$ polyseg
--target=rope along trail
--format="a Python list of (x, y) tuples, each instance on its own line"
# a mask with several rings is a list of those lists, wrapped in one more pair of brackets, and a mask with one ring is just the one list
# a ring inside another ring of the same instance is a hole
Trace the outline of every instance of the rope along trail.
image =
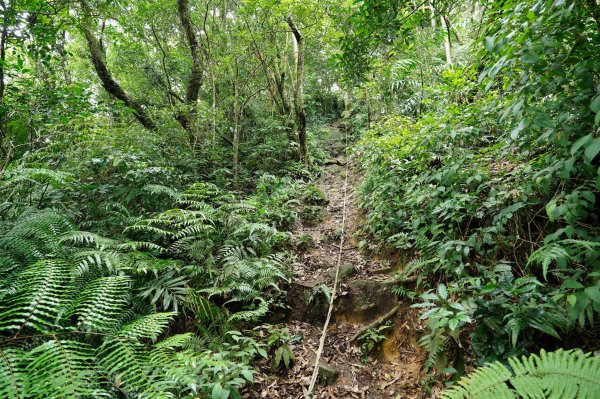
[[(320, 338), (313, 371), (308, 389), (305, 394), (305, 399), (312, 399), (312, 394), (318, 376), (319, 368), (319, 364), (322, 354), (324, 348), (324, 344), (326, 339), (328, 326), (330, 322), (339, 279), (339, 273), (342, 257), (346, 222), (347, 200), (347, 193), (349, 169), (349, 161), (346, 153), (345, 178), (344, 176), (343, 196), (342, 219), (341, 234), (338, 254), (332, 293), (330, 299), (326, 320)], [(348, 143), (348, 137), (347, 128), (345, 125), (344, 130), (345, 151), (347, 151)]]

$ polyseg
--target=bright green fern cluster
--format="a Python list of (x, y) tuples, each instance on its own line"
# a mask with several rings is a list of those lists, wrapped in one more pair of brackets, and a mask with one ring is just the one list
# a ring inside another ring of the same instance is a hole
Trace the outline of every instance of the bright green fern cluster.
[[(178, 314), (159, 310), (157, 299), (165, 296), (165, 291), (158, 290), (150, 297), (142, 295), (147, 286), (141, 271), (144, 267), (159, 271), (166, 268), (165, 262), (149, 253), (136, 250), (132, 244), (124, 244), (89, 233), (75, 231), (68, 220), (51, 210), (26, 213), (5, 232), (1, 240), (0, 279), (0, 397), (9, 399), (36, 398), (176, 398), (188, 395), (204, 395), (216, 389), (221, 395), (214, 398), (225, 398), (253, 379), (252, 371), (247, 365), (248, 359), (239, 360), (239, 354), (248, 350), (243, 348), (217, 353), (205, 351), (193, 334), (176, 334), (161, 340)], [(183, 285), (186, 298), (188, 290), (187, 281)], [(166, 286), (170, 282), (158, 279)]]
[(441, 394), (443, 399), (512, 399), (520, 398), (593, 399), (598, 398), (600, 391), (600, 358), (572, 350), (567, 351), (561, 350), (549, 353), (543, 350), (539, 354), (526, 357), (509, 359), (509, 367), (499, 362), (480, 368), (459, 381), (458, 385)]
[(146, 241), (136, 241), (136, 246), (181, 260), (187, 266), (179, 268), (193, 286), (201, 288), (200, 292), (209, 298), (214, 297), (224, 299), (226, 303), (242, 305), (243, 310), (232, 316), (232, 320), (252, 319), (265, 315), (276, 296), (281, 293), (281, 286), (287, 279), (286, 273), (287, 257), (281, 249), (286, 240), (287, 236), (268, 224), (261, 222), (260, 212), (252, 203), (240, 201), (210, 184), (196, 184), (178, 198), (176, 207), (139, 222), (127, 229), (129, 234)]

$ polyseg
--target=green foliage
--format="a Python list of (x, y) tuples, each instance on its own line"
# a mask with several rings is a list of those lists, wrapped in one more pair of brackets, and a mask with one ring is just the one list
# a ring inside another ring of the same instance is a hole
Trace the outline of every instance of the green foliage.
[(416, 308), (425, 308), (428, 310), (422, 314), (420, 318), (427, 320), (427, 324), (429, 332), (422, 337), (419, 342), (428, 351), (429, 355), (425, 363), (426, 370), (439, 363), (441, 369), (446, 367), (445, 360), (445, 348), (447, 339), (450, 337), (457, 343), (459, 342), (461, 329), (470, 324), (472, 321), (469, 315), (469, 309), (461, 303), (452, 301), (449, 297), (448, 289), (443, 283), (437, 286), (437, 292), (427, 292), (421, 295), (422, 302), (412, 306)]
[[(113, 398), (117, 390), (129, 397), (144, 396), (154, 398), (170, 397), (188, 392), (195, 394), (220, 391), (234, 393), (247, 382), (253, 382), (253, 372), (248, 364), (260, 351), (260, 346), (250, 343), (241, 335), (228, 335), (233, 344), (224, 343), (221, 352), (199, 351), (193, 345), (192, 334), (175, 335), (160, 341), (177, 313), (152, 311), (153, 307), (167, 310), (180, 302), (188, 309), (196, 309), (199, 318), (215, 322), (221, 322), (212, 305), (196, 296), (196, 300), (190, 299), (187, 276), (173, 277), (175, 261), (164, 261), (132, 248), (140, 245), (123, 245), (95, 234), (75, 231), (68, 220), (51, 211), (39, 211), (26, 214), (5, 233), (3, 244), (3, 260), (0, 270), (4, 278), (0, 288), (0, 350), (2, 354), (0, 391), (4, 397), (58, 398), (88, 396)], [(146, 280), (147, 270), (155, 272), (156, 279)], [(107, 268), (107, 253), (113, 264)], [(149, 251), (155, 251), (157, 247), (147, 246)]]
[(369, 356), (373, 351), (381, 342), (387, 338), (382, 332), (391, 328), (392, 326), (389, 324), (384, 324), (376, 328), (371, 328), (366, 331), (358, 337), (358, 341), (360, 345), (361, 351), (361, 361), (367, 362)]
[(303, 222), (310, 226), (316, 225), (320, 222), (325, 218), (326, 214), (322, 207), (323, 206), (312, 205), (308, 205), (310, 206), (306, 206), (302, 209), (301, 218)]
[(267, 341), (267, 346), (271, 349), (272, 355), (272, 368), (276, 370), (282, 366), (286, 369), (289, 369), (293, 364), (295, 360), (295, 356), (292, 347), (289, 346), (301, 338), (300, 336), (291, 336), (287, 328), (276, 328), (271, 330), (271, 333)]
[(539, 355), (531, 355), (527, 357), (509, 359), (509, 366), (496, 362), (478, 369), (458, 382), (457, 386), (443, 392), (441, 397), (448, 399), (471, 398), (559, 398), (595, 398), (600, 387), (600, 363), (597, 358), (577, 351), (565, 351), (547, 352), (542, 350)]
[(299, 237), (298, 237), (295, 244), (297, 249), (301, 251), (306, 251), (315, 246), (314, 240), (312, 236), (308, 234), (303, 234)]
[[(483, 24), (476, 23), (473, 15), (435, 3), (440, 14), (456, 20), (475, 35), (471, 49), (451, 49), (457, 64), (438, 68), (434, 60), (439, 52), (426, 37), (436, 29), (413, 23), (428, 16), (420, 10), (404, 14), (408, 20), (398, 25), (397, 13), (402, 15), (402, 5), (387, 15), (378, 3), (366, 2), (355, 10), (360, 27), (349, 35), (342, 58), (366, 56), (367, 64), (346, 62), (346, 66), (368, 78), (362, 88), (389, 88), (390, 98), (363, 95), (362, 113), (367, 105), (382, 107), (384, 115), (364, 134), (354, 153), (366, 172), (359, 203), (368, 212), (363, 234), (391, 250), (404, 251), (409, 262), (401, 272), (400, 281), (416, 281), (415, 292), (425, 291), (418, 306), (430, 309), (422, 314), (429, 329), (421, 341), (431, 354), (426, 365), (440, 364), (450, 350), (473, 353), (480, 362), (502, 360), (545, 346), (567, 345), (570, 336), (593, 327), (598, 314), (598, 265), (600, 233), (598, 229), (598, 70), (598, 17), (593, 2), (532, 1), (491, 4), (481, 14)], [(410, 43), (402, 43), (400, 34), (410, 32)], [(387, 48), (386, 58), (372, 50), (376, 48)], [(432, 286), (448, 293), (428, 291)], [(369, 69), (383, 73), (367, 76)], [(388, 42), (377, 42), (382, 36), (390, 38)], [(406, 295), (406, 287), (397, 291)]]
[(329, 303), (331, 299), (331, 291), (329, 287), (325, 284), (320, 284), (316, 286), (311, 290), (308, 300), (308, 303), (314, 304), (316, 305)]
[(313, 185), (309, 185), (304, 189), (303, 200), (305, 204), (312, 205), (327, 205), (328, 201), (326, 196), (320, 189)]
[(175, 310), (186, 299), (186, 286), (196, 286), (208, 298), (217, 297), (224, 299), (226, 304), (240, 304), (246, 309), (232, 315), (231, 320), (250, 320), (265, 315), (280, 290), (280, 284), (287, 280), (285, 271), (286, 257), (283, 252), (277, 252), (286, 236), (267, 224), (257, 222), (264, 217), (250, 202), (239, 201), (212, 185), (196, 184), (180, 196), (176, 204), (182, 207), (168, 210), (127, 228), (129, 234), (152, 239), (145, 244), (141, 241), (135, 244), (182, 261), (188, 265), (182, 269), (178, 263), (164, 264), (158, 269), (153, 270), (154, 276), (139, 295), (153, 299), (154, 304), (162, 297), (162, 308), (167, 309), (172, 302)]

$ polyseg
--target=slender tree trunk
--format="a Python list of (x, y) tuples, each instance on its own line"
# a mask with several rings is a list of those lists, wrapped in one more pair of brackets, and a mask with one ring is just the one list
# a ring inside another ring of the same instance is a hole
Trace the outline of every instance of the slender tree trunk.
[(0, 0), (0, 5), (2, 8), (3, 13), (2, 26), (2, 30), (0, 34), (0, 103), (3, 99), (5, 90), (5, 70), (6, 50), (6, 46), (8, 35), (8, 31), (9, 15), (11, 11), (7, 6), (4, 0)]
[(214, 146), (216, 142), (217, 130), (217, 110), (216, 103), (217, 105), (216, 83), (216, 79), (214, 71), (212, 61), (211, 63), (211, 78), (212, 100), (212, 143)]
[(82, 28), (88, 47), (92, 63), (101, 82), (106, 91), (110, 94), (123, 102), (126, 106), (132, 110), (135, 117), (145, 128), (152, 131), (156, 131), (157, 127), (144, 109), (139, 103), (132, 99), (127, 94), (119, 84), (112, 76), (109, 71), (104, 60), (104, 54), (100, 42), (90, 30), (91, 11), (88, 4), (84, 1), (80, 1), (85, 14)]
[(451, 65), (453, 64), (452, 60), (451, 47), (451, 34), (448, 21), (446, 16), (444, 16), (440, 15), (441, 23), (444, 30), (444, 42), (446, 57), (446, 61), (447, 65)]
[[(2, 22), (2, 30), (0, 34), (0, 150), (3, 154), (3, 162), (0, 163), (0, 177), (10, 162), (12, 146), (4, 144), (8, 141), (6, 135), (5, 128), (4, 130), (5, 107), (3, 103), (5, 91), (5, 71), (6, 49), (8, 34), (9, 15), (10, 11), (4, 0), (0, 0), (0, 5), (2, 8), (3, 15)], [(8, 148), (4, 149), (6, 145)]]
[(63, 70), (63, 76), (64, 80), (67, 85), (71, 84), (71, 76), (70, 72), (68, 68), (68, 60), (65, 48), (66, 40), (66, 31), (62, 30), (56, 43), (56, 49), (59, 54), (61, 58), (61, 67)]
[(181, 25), (185, 33), (192, 59), (192, 68), (188, 80), (186, 92), (186, 102), (190, 108), (189, 114), (181, 113), (177, 118), (182, 126), (188, 133), (193, 134), (193, 122), (195, 118), (195, 111), (196, 105), (199, 95), (199, 91), (202, 85), (203, 75), (203, 65), (201, 47), (195, 32), (193, 24), (191, 20), (191, 14), (189, 0), (177, 0), (177, 9)]
[(307, 145), (306, 118), (306, 114), (304, 106), (303, 93), (304, 65), (304, 42), (302, 34), (296, 27), (291, 15), (289, 15), (287, 19), (288, 24), (294, 36), (296, 43), (295, 60), (296, 58), (296, 79), (294, 91), (294, 98), (296, 122), (298, 133), (299, 155), (300, 161), (310, 164), (310, 162)]
[(463, 45), (464, 42), (462, 36), (458, 30), (458, 29), (455, 28), (451, 28), (451, 29), (454, 34), (456, 40), (459, 45)]
[(433, 6), (433, 1), (431, 0), (429, 0), (429, 7), (431, 15), (430, 18), (432, 31), (435, 31), (436, 29), (436, 25), (435, 10)]
[(234, 78), (233, 82), (234, 102), (234, 107), (233, 111), (234, 115), (233, 143), (233, 150), (232, 169), (234, 182), (237, 182), (238, 176), (239, 147), (240, 136), (239, 127), (239, 120), (240, 116), (239, 105), (239, 72), (237, 58), (235, 61), (235, 70), (233, 74)]
[(366, 105), (367, 115), (367, 129), (370, 129), (371, 127), (371, 111), (369, 94), (368, 90), (365, 88), (363, 92)]

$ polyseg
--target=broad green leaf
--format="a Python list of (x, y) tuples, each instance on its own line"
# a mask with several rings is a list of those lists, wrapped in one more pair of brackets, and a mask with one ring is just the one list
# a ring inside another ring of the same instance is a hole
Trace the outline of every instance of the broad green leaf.
[(241, 372), (244, 377), (248, 382), (253, 383), (254, 383), (254, 375), (252, 371), (247, 369), (243, 369)]
[(484, 43), (484, 47), (490, 52), (494, 52), (494, 38), (488, 36), (488, 37), (485, 38)]
[(584, 292), (591, 300), (595, 302), (600, 304), (600, 289), (596, 286), (592, 286), (585, 288)]
[(211, 399), (226, 399), (229, 395), (229, 391), (225, 390), (222, 386), (221, 383), (217, 382), (213, 387), (211, 395)]
[(589, 134), (578, 139), (573, 145), (571, 149), (571, 155), (575, 155), (575, 154), (580, 148), (584, 147), (591, 141), (593, 137), (592, 133)]
[(457, 318), (453, 318), (449, 321), (448, 325), (451, 330), (456, 330), (457, 326), (458, 328), (459, 320)]
[(440, 297), (445, 300), (448, 296), (448, 292), (446, 286), (443, 284), (439, 284), (438, 287), (438, 292)]
[(562, 285), (563, 288), (572, 289), (580, 289), (584, 287), (582, 284), (574, 280), (568, 279), (570, 280), (565, 280)]
[(594, 139), (591, 143), (586, 146), (585, 153), (586, 156), (590, 162), (593, 161), (600, 151), (600, 137)]
[(539, 55), (532, 53), (526, 53), (521, 56), (522, 61), (528, 64), (534, 64), (538, 62), (539, 62), (540, 58)]
[(591, 110), (596, 113), (600, 112), (600, 94), (595, 96), (590, 105)]

